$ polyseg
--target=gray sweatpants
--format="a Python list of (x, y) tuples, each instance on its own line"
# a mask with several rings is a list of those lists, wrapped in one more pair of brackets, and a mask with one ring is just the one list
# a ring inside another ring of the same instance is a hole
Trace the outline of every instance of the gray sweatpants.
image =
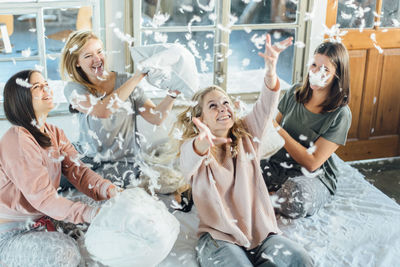
[(234, 244), (224, 241), (213, 239), (209, 233), (201, 235), (196, 248), (199, 265), (202, 266), (209, 267), (240, 266), (277, 266), (282, 267), (289, 266), (294, 267), (313, 266), (313, 260), (302, 247), (292, 241), (281, 235), (271, 235), (264, 240), (259, 246), (251, 250), (247, 250), (244, 248)]
[(76, 241), (64, 233), (57, 232), (48, 232), (40, 228), (34, 229), (29, 229), (25, 228), (25, 223), (4, 223), (0, 224), (0, 266), (5, 267), (42, 266), (40, 267), (78, 266), (81, 259), (81, 255)]
[(309, 216), (314, 214), (326, 204), (332, 197), (326, 186), (316, 177), (297, 176), (299, 177), (290, 178), (285, 182), (282, 185), (280, 189), (275, 192), (278, 198), (274, 206), (276, 212), (292, 219)]

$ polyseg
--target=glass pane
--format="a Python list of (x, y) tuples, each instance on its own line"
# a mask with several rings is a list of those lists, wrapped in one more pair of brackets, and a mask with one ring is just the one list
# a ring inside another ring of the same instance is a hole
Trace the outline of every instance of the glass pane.
[(13, 61), (15, 62), (10, 61), (4, 62), (0, 62), (0, 70), (1, 68), (0, 77), (0, 81), (1, 83), (5, 83), (10, 77), (19, 71), (27, 69), (35, 69), (35, 66), (39, 66), (40, 65), (39, 61), (35, 61), (31, 60), (33, 61)]
[(145, 27), (174, 26), (182, 26), (191, 25), (195, 26), (202, 25), (214, 25), (215, 15), (214, 1), (204, 0), (188, 0), (184, 1), (162, 0), (147, 0), (142, 2), (142, 26)]
[[(230, 46), (231, 54), (228, 59), (228, 83), (227, 90), (229, 93), (250, 92), (255, 92), (260, 90), (265, 72), (264, 65), (264, 60), (257, 54), (264, 51), (265, 37), (266, 31), (272, 36), (272, 43), (278, 42), (292, 36), (294, 39), (295, 33), (294, 29), (286, 29), (282, 30), (276, 29), (270, 31), (262, 30), (252, 31), (248, 33), (245, 31), (232, 31), (230, 38)], [(281, 80), (281, 88), (287, 88), (292, 84), (292, 80), (294, 64), (294, 45), (292, 45), (280, 54), (276, 72)]]
[(91, 7), (81, 7), (79, 8), (49, 9), (44, 9), (44, 17), (45, 33), (47, 37), (45, 40), (46, 44), (46, 53), (59, 53), (63, 47), (65, 42), (68, 37), (70, 33), (76, 30), (87, 29), (92, 29), (92, 11)]
[(47, 71), (48, 79), (55, 80), (61, 80), (61, 77), (59, 72), (60, 56), (58, 56), (48, 55), (46, 61), (47, 67)]
[[(200, 75), (199, 77), (200, 81), (200, 88), (208, 86), (213, 83), (213, 55), (214, 47), (213, 43), (214, 39), (214, 32), (192, 32), (191, 34), (187, 32), (173, 32), (163, 33), (157, 32), (145, 31), (142, 35), (142, 45), (154, 44), (157, 43), (179, 43), (185, 46), (195, 57), (197, 68)], [(191, 38), (188, 40), (189, 36)]]
[(374, 23), (374, 12), (376, 9), (376, 0), (355, 0), (351, 1), (345, 0), (338, 0), (337, 24), (340, 24), (340, 28), (372, 28)]
[(268, 1), (254, 1), (232, 0), (231, 5), (231, 15), (232, 13), (231, 21), (236, 20), (235, 24), (249, 24), (272, 23), (292, 23), (296, 22), (296, 18), (297, 6), (296, 1), (290, 0)]
[(400, 26), (400, 1), (398, 0), (385, 0), (382, 7), (383, 13), (381, 19), (381, 27), (395, 27), (399, 28)]
[[(0, 47), (0, 58), (15, 58), (33, 56), (38, 56), (38, 45), (36, 31), (36, 14), (34, 13), (32, 14), (26, 14), (20, 15), (16, 14), (12, 15), (0, 15), (0, 23), (5, 24), (7, 30), (8, 36), (1, 36)], [(11, 51), (7, 53), (4, 40), (4, 38), (9, 38), (9, 42), (11, 46)]]

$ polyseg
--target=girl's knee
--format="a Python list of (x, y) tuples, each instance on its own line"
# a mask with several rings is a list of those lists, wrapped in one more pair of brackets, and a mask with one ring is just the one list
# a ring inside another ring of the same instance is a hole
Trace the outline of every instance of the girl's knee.
[(298, 248), (292, 251), (291, 260), (289, 266), (310, 267), (314, 265), (313, 259), (311, 257), (303, 248)]
[(279, 206), (277, 209), (278, 213), (290, 218), (294, 219), (307, 216), (306, 192), (304, 190), (301, 184), (293, 180), (290, 179), (284, 183), (281, 189), (280, 188), (277, 192)]

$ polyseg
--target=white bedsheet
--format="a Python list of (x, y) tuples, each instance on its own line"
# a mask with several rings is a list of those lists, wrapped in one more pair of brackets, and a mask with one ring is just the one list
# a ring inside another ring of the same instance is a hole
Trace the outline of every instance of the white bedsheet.
[[(310, 254), (317, 266), (385, 266), (390, 267), (399, 266), (400, 248), (400, 206), (394, 201), (366, 181), (361, 173), (335, 156), (340, 170), (340, 174), (337, 193), (331, 202), (324, 207), (319, 213), (311, 217), (294, 220), (279, 218), (278, 223), (285, 236), (302, 245)], [(181, 223), (181, 231), (173, 249), (169, 255), (159, 266), (198, 266), (196, 261), (194, 248), (197, 241), (196, 232), (198, 221), (195, 208), (189, 213), (176, 212), (175, 215)]]
[[(278, 223), (285, 236), (305, 247), (315, 262), (315, 266), (352, 266), (373, 267), (377, 266), (388, 267), (399, 266), (400, 248), (400, 205), (391, 199), (365, 180), (362, 174), (335, 156), (335, 160), (338, 164), (340, 171), (337, 193), (329, 204), (312, 217), (293, 220), (278, 217)], [(195, 206), (190, 213), (174, 212), (174, 214), (181, 224), (178, 239), (168, 257), (161, 262), (160, 267), (173, 266), (183, 266), (188, 267), (197, 266), (195, 248), (197, 241), (196, 233), (198, 222)], [(83, 266), (103, 266), (94, 262), (85, 254), (85, 250), (81, 247), (86, 262)], [(172, 196), (159, 196), (169, 207)]]

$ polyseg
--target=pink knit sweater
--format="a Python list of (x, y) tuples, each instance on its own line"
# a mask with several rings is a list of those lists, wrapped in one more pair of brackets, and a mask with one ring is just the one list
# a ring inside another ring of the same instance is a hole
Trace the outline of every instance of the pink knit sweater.
[(60, 220), (76, 223), (90, 222), (94, 216), (97, 209), (80, 202), (74, 202), (58, 195), (57, 190), (59, 186), (61, 171), (78, 190), (96, 200), (106, 200), (106, 192), (111, 183), (92, 171), (79, 160), (77, 152), (60, 129), (50, 124), (45, 124), (46, 130), (51, 139), (52, 146), (46, 149), (42, 148), (28, 131), (24, 127), (13, 126), (6, 132), (0, 141), (0, 220), (15, 221), (22, 221), (30, 219), (36, 219), (44, 215)]
[(273, 207), (261, 173), (259, 155), (260, 143), (268, 121), (272, 119), (278, 103), (279, 91), (275, 92), (267, 89), (264, 84), (260, 96), (252, 110), (243, 120), (248, 132), (253, 136), (244, 138), (239, 143), (239, 152), (236, 159), (232, 159), (231, 152), (227, 152), (222, 165), (215, 160), (211, 153), (200, 157), (193, 149), (194, 138), (188, 140), (182, 145), (180, 159), (181, 169), (185, 177), (192, 186), (193, 199), (200, 219), (198, 235), (208, 232), (213, 238), (230, 242), (252, 249), (257, 246), (271, 233), (282, 233), (278, 229)]

